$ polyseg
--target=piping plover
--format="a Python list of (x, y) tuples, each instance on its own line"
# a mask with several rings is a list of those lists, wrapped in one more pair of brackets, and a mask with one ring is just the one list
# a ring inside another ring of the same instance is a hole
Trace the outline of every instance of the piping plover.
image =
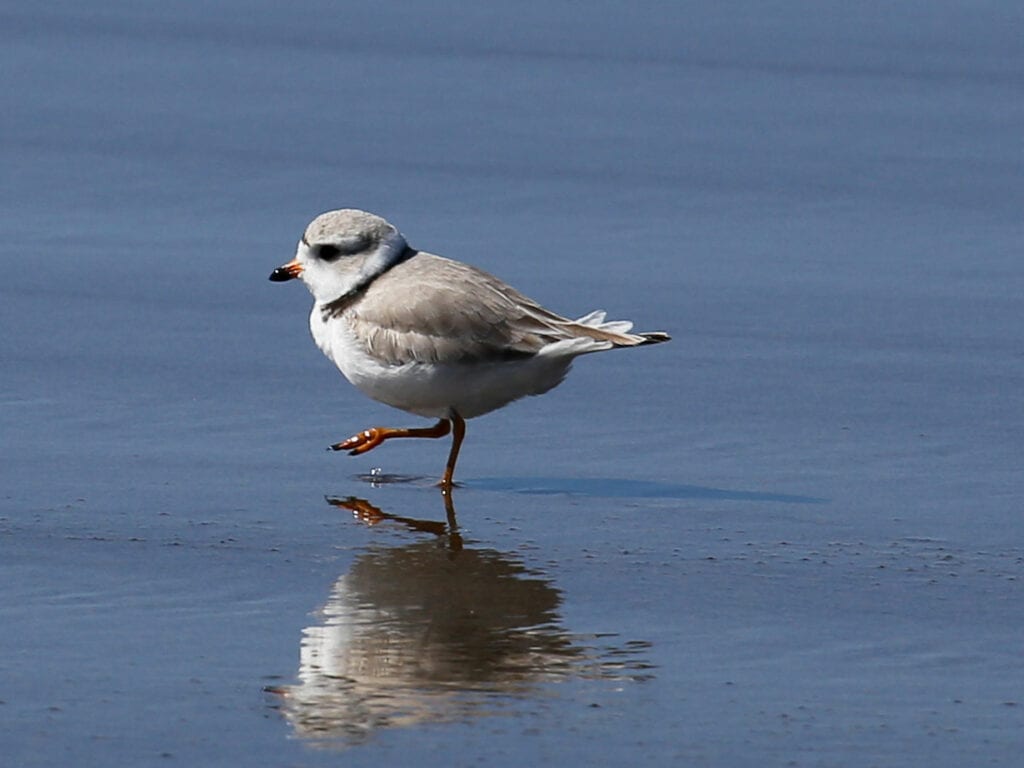
[(373, 427), (330, 447), (355, 455), (365, 453), (389, 438), (454, 436), (440, 487), (448, 493), (452, 487), (453, 473), (465, 431), (465, 420), (488, 413), (524, 396), (544, 394), (562, 381), (576, 356), (616, 348), (659, 343), (670, 339), (666, 332), (631, 333), (631, 321), (605, 321), (605, 313), (597, 310), (573, 321), (549, 311), (495, 277), (469, 265), (413, 249), (399, 231), (385, 219), (362, 210), (344, 209), (323, 213), (309, 224), (297, 247), (295, 258), (272, 272), (269, 280), (283, 282), (300, 276), (315, 298), (309, 322), (315, 343), (353, 385), (373, 399), (414, 414), (439, 419), (434, 426), (402, 429)]

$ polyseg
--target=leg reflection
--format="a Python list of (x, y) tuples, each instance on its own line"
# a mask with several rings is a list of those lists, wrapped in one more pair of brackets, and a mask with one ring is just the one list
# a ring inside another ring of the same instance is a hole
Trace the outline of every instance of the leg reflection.
[(453, 501), (449, 492), (443, 495), (447, 521), (443, 522), (405, 517), (385, 512), (365, 499), (354, 497), (338, 498), (328, 497), (327, 502), (333, 506), (352, 511), (355, 518), (368, 525), (376, 525), (384, 521), (396, 522), (414, 531), (429, 533), (447, 540), (448, 548), (453, 551), (461, 551), (463, 544), (456, 518)]

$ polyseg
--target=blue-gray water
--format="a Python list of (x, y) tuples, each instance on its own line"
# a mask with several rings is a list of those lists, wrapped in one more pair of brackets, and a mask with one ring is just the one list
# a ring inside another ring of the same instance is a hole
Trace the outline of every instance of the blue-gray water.
[[(1024, 14), (1016, 2), (789, 2), (774, 3), (264, 4), (10, 3), (0, 9), (2, 208), (0, 307), (0, 746), (11, 765), (512, 765), (553, 763), (730, 766), (1016, 765), (1024, 746), (1024, 474), (1024, 154)], [(308, 338), (306, 290), (267, 282), (315, 213), (342, 205), (367, 208), (394, 220), (415, 246), (476, 263), (566, 315), (598, 308), (675, 336), (671, 344), (582, 359), (562, 388), (469, 423), (451, 529), (440, 494), (425, 480), (372, 483), (357, 474), (437, 477), (447, 449), (441, 441), (389, 444), (360, 459), (325, 452), (325, 447), (370, 424), (413, 426), (417, 419), (370, 402), (346, 384)]]

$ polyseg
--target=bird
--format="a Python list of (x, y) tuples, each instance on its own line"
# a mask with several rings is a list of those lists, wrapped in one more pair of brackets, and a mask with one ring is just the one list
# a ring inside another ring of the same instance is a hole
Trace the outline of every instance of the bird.
[(452, 443), (439, 487), (449, 495), (454, 485), (454, 471), (469, 419), (489, 413), (525, 396), (545, 394), (562, 382), (577, 356), (613, 349), (657, 344), (671, 339), (666, 332), (631, 333), (631, 321), (606, 321), (606, 312), (598, 310), (573, 320), (550, 311), (496, 277), (471, 265), (412, 248), (400, 231), (383, 217), (358, 209), (337, 209), (320, 214), (307, 225), (292, 260), (273, 270), (268, 279), (278, 283), (301, 277), (314, 299), (308, 323), (314, 342), (350, 383), (370, 398), (415, 415), (438, 420), (432, 426), (407, 428), (370, 427), (329, 448), (361, 455), (394, 438), (440, 438), (452, 433)]

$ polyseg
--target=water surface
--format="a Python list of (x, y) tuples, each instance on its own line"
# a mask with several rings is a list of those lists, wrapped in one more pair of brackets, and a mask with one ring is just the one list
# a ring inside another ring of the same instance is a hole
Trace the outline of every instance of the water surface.
[[(1021, 10), (1013, 3), (779, 4), (525, 3), (510, 9), (469, 4), (216, 3), (186, 7), (115, 3), (15, 5), (1, 11), (5, 191), (0, 292), (0, 548), (0, 742), (13, 765), (513, 765), (545, 763), (691, 765), (1015, 765), (1024, 745), (1021, 693), (1024, 320)], [(559, 390), (470, 422), (451, 509), (432, 485), (448, 449), (439, 441), (408, 441), (353, 459), (325, 447), (369, 425), (413, 426), (416, 419), (370, 402), (349, 387), (308, 339), (304, 288), (267, 282), (315, 213), (342, 205), (367, 208), (394, 220), (414, 246), (476, 263), (568, 316), (598, 309), (674, 335), (671, 344), (582, 359)]]

